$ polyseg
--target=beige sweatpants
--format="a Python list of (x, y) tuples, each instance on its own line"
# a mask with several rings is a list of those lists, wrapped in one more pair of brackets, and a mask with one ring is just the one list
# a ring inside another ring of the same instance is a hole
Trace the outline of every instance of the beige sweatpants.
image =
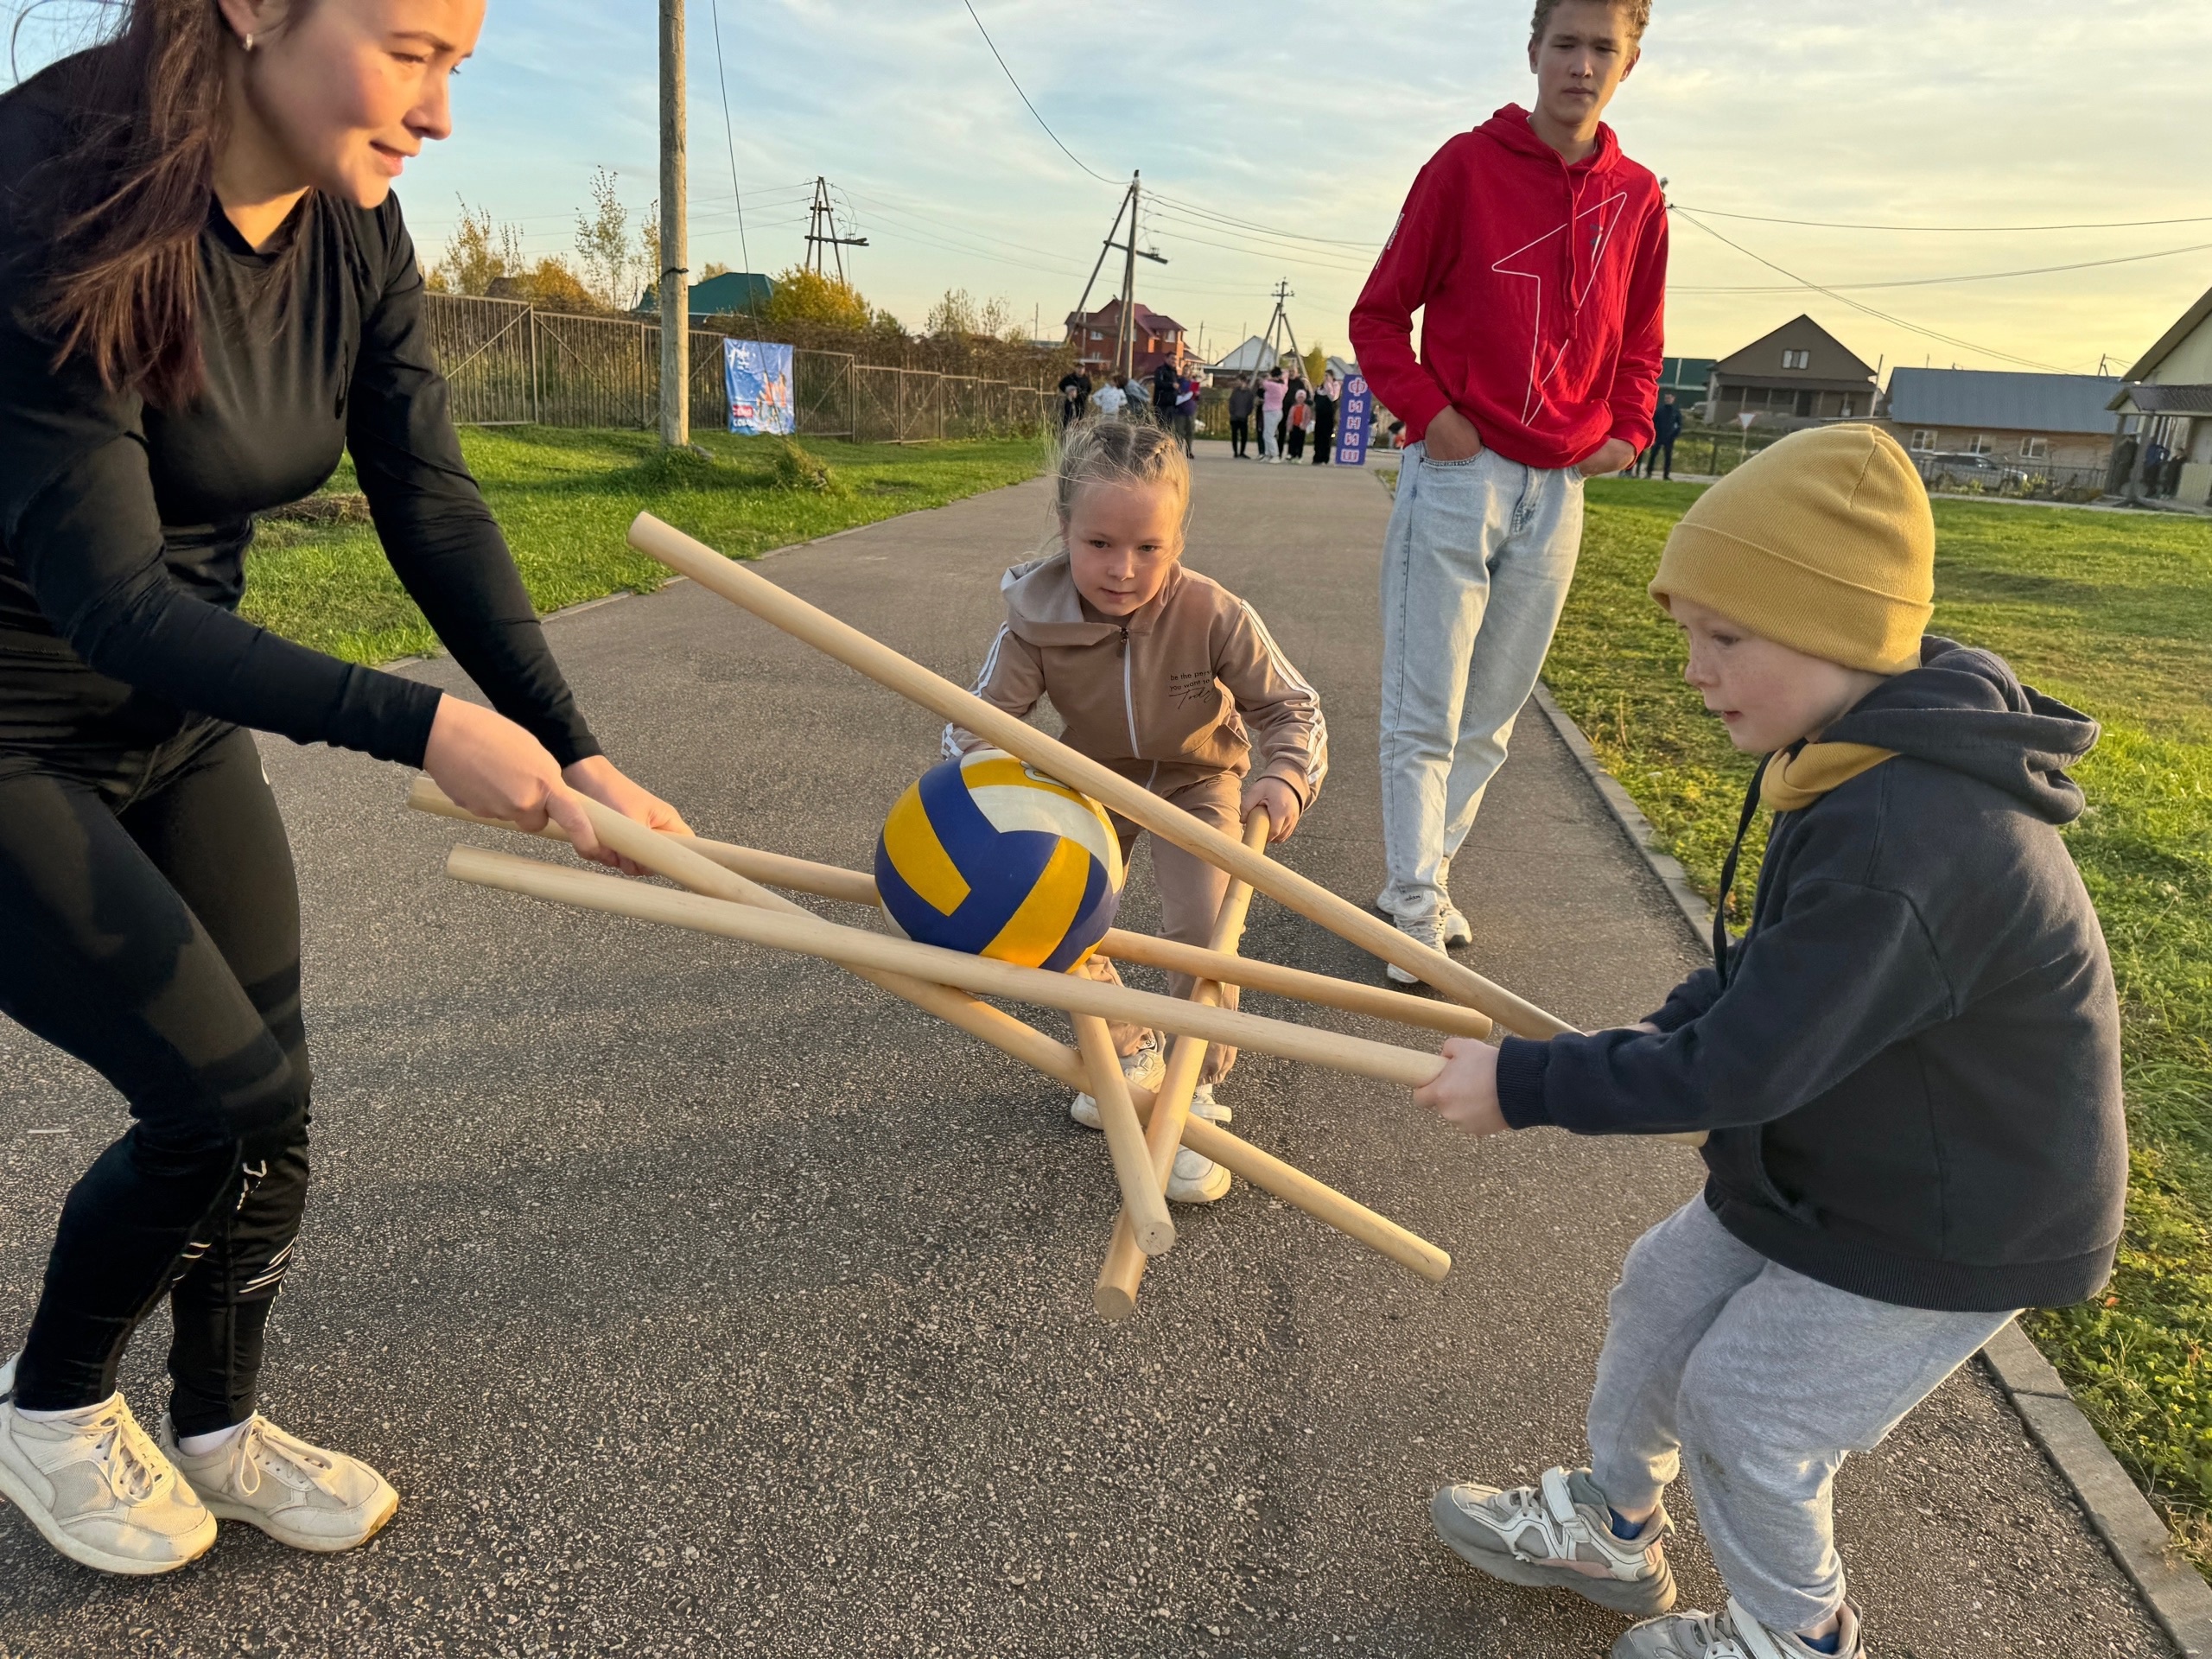
[[(1225, 873), (1154, 835), (1149, 837), (1154, 886), (1160, 897), (1161, 935), (1178, 943), (1207, 946), (1230, 878)], [(1241, 835), (1242, 779), (1223, 772), (1169, 793), (1164, 798), (1233, 838)], [(1235, 1065), (1236, 1049), (1210, 1046), (1199, 1081), (1217, 1083)], [(1118, 1053), (1135, 1053), (1150, 1033), (1145, 1027), (1116, 1022), (1110, 1027)], [(1093, 953), (1081, 970), (1092, 978), (1112, 983), (1122, 982), (1113, 963), (1102, 953)], [(1116, 815), (1113, 820), (1120, 839), (1125, 867), (1143, 830)], [(1189, 975), (1170, 974), (1169, 995), (1187, 999), (1196, 983)], [(1223, 1007), (1237, 1007), (1237, 988), (1225, 986)], [(1155, 1034), (1164, 1052), (1171, 1040), (1167, 1033)]]

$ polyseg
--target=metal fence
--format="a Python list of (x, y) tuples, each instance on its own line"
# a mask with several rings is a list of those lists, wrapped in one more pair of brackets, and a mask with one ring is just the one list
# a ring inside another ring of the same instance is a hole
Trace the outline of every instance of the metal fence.
[[(658, 422), (659, 325), (647, 321), (545, 312), (524, 302), (432, 294), (426, 296), (426, 317), (438, 365), (450, 386), (454, 418), (460, 423), (650, 429)], [(895, 442), (1034, 434), (1058, 415), (1058, 392), (1007, 382), (860, 363), (849, 355), (799, 348), (794, 350), (795, 423), (799, 435)], [(695, 425), (721, 429), (728, 420), (720, 332), (691, 330), (690, 417)]]

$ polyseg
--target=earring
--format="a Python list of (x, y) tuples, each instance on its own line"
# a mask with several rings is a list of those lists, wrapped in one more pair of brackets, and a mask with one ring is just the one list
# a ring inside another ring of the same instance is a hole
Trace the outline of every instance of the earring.
[(251, 31), (243, 35), (243, 47), (245, 51), (250, 54), (253, 51), (255, 45), (255, 36)]

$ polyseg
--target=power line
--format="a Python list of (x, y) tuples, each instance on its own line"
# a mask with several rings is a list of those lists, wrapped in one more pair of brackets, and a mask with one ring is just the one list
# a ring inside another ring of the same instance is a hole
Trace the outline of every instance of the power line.
[(1670, 203), (1669, 211), (1676, 213), (1718, 241), (1806, 289), (1821, 293), (1853, 309), (1924, 338), (2026, 367), (2054, 372), (2069, 372), (2061, 366), (2031, 359), (1935, 331), (1872, 308), (1821, 284), (1815, 283), (1736, 243), (1701, 220), (1694, 213)]
[(1039, 126), (1066, 157), (1085, 174), (1103, 183), (1117, 185), (1120, 181), (1099, 175), (1073, 154), (1048, 124), (1029, 99), (996, 47), (969, 0), (963, 0), (963, 3), (1009, 82)]
[(1820, 228), (1882, 232), (1953, 233), (2011, 233), (2143, 227), (2212, 222), (2212, 215), (2138, 220), (2014, 226), (1934, 226), (1836, 222), (1739, 213), (1705, 208), (1691, 208), (1688, 211), (1724, 219)]
[(1296, 241), (1356, 248), (1372, 251), (1379, 245), (1374, 239), (1343, 238), (1318, 237), (1299, 232), (1288, 232), (1223, 213), (1164, 192), (1156, 193), (1158, 200), (1184, 208), (1234, 228)]
[(741, 255), (745, 268), (749, 273), (752, 268), (743, 217), (743, 201), (734, 154), (734, 130), (724, 68), (719, 16), (719, 0), (710, 0), (710, 10), (713, 19), (718, 79), (724, 116), (734, 199), (736, 202)]
[[(2124, 264), (2211, 250), (2212, 242), (2135, 255), (2034, 268), (1921, 278), (1834, 283), (1829, 286), (1837, 290), (1860, 290), (1936, 285), (1997, 280)], [(1670, 286), (1670, 291), (1687, 293), (1752, 293), (1789, 291), (1784, 288), (1770, 286)]]

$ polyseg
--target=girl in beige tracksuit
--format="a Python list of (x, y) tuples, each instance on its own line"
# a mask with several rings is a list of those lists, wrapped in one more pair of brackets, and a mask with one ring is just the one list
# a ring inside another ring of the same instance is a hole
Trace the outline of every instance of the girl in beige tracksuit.
[[(1280, 841), (1313, 799), (1327, 771), (1326, 728), (1316, 691), (1285, 657), (1249, 603), (1180, 563), (1189, 495), (1189, 469), (1171, 437), (1151, 426), (1079, 423), (1065, 437), (1055, 480), (1060, 531), (1056, 551), (1007, 570), (1001, 584), (1008, 617), (994, 639), (973, 690), (989, 703), (1023, 717), (1047, 696), (1065, 723), (1062, 741), (1233, 837), (1250, 809), (1267, 807)], [(1205, 945), (1229, 880), (1224, 872), (1155, 836), (1150, 844), (1165, 937)], [(1226, 1175), (1189, 1152), (1180, 1154), (1170, 1197), (1211, 1198), (1227, 1189)], [(1156, 1038), (1138, 1027), (1116, 1029), (1127, 1071), (1150, 1084), (1162, 1068)], [(1210, 1048), (1192, 1111), (1225, 1122), (1211, 1093), (1235, 1061), (1234, 1049)], [(948, 756), (986, 746), (957, 724), (944, 734)], [(1126, 861), (1139, 828), (1116, 815)], [(1113, 980), (1112, 963), (1094, 955), (1085, 970)], [(1171, 975), (1172, 995), (1189, 995), (1192, 979)], [(1078, 1121), (1096, 1122), (1086, 1095), (1075, 1103)]]

